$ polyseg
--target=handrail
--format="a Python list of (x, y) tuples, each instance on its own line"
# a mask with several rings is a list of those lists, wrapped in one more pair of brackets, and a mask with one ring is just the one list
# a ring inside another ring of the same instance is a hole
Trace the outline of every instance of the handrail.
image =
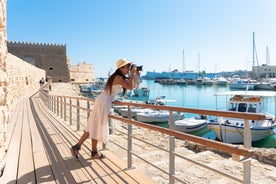
[(133, 120), (124, 118), (119, 116), (111, 115), (108, 116), (114, 119), (121, 121), (137, 126), (145, 128), (163, 133), (172, 136), (190, 141), (204, 145), (208, 147), (211, 147), (229, 153), (240, 155), (246, 157), (251, 157), (254, 155), (254, 151), (237, 145), (229, 144), (216, 141), (203, 138), (189, 134), (184, 133), (177, 131), (161, 127), (156, 126)]
[[(114, 101), (113, 104), (119, 105), (123, 105), (128, 107), (130, 114), (130, 107), (134, 106), (137, 107), (154, 109), (161, 110), (166, 110), (170, 111), (170, 119), (169, 123), (171, 129), (156, 126), (145, 123), (114, 115), (109, 115), (109, 118), (112, 119), (124, 122), (128, 124), (128, 131), (126, 135), (128, 135), (128, 149), (127, 147), (128, 155), (128, 168), (131, 168), (132, 162), (132, 154), (134, 154), (132, 148), (132, 125), (144, 128), (166, 134), (170, 136), (169, 140), (169, 163), (170, 167), (169, 176), (169, 183), (174, 183), (174, 179), (178, 181), (180, 180), (174, 176), (175, 168), (174, 157), (178, 155), (174, 151), (174, 141), (175, 137), (186, 140), (201, 144), (208, 147), (214, 148), (227, 153), (231, 153), (234, 155), (243, 156), (244, 158), (243, 162), (244, 170), (243, 180), (234, 177), (229, 175), (228, 177), (242, 183), (250, 183), (251, 179), (251, 162), (250, 158), (254, 155), (254, 151), (251, 148), (251, 138), (249, 124), (249, 120), (264, 120), (266, 116), (262, 114), (250, 113), (234, 112), (214, 110), (197, 109), (193, 108), (187, 108), (168, 106), (162, 106), (118, 101)], [(221, 117), (225, 117), (240, 118), (245, 120), (245, 137), (249, 136), (247, 143), (250, 142), (250, 144), (246, 144), (243, 146), (239, 146), (220, 142), (191, 135), (173, 130), (173, 126), (171, 127), (173, 120), (173, 111), (180, 112), (187, 112), (197, 114), (211, 115)], [(72, 125), (72, 119), (76, 118), (77, 129), (79, 130), (80, 126), (80, 110), (86, 111), (88, 119), (90, 108), (90, 104), (95, 101), (92, 99), (81, 97), (59, 96), (53, 96), (42, 90), (40, 90), (40, 96), (49, 109), (55, 113), (59, 116), (64, 116), (64, 119), (66, 119), (66, 105), (70, 115), (69, 117), (70, 125)], [(72, 117), (72, 108), (76, 109), (75, 117)], [(83, 107), (83, 103), (80, 103), (80, 101), (86, 101), (87, 107)], [(75, 100), (78, 104), (73, 104), (71, 100)], [(62, 110), (63, 108), (64, 114), (58, 112), (58, 110)], [(136, 155), (137, 157), (146, 162), (147, 161)], [(227, 175), (217, 171), (218, 174)], [(66, 99), (68, 98), (70, 103)], [(160, 167), (159, 169), (163, 171)], [(209, 168), (211, 170), (215, 169)]]

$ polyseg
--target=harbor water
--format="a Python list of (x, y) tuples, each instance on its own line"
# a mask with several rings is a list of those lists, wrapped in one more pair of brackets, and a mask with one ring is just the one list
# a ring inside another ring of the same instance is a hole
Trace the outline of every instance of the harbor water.
[[(169, 106), (173, 106), (191, 108), (195, 108), (211, 110), (226, 110), (226, 104), (227, 100), (226, 100), (225, 96), (217, 97), (217, 103), (216, 100), (216, 96), (213, 94), (220, 92), (228, 91), (230, 90), (228, 86), (206, 85), (188, 85), (184, 86), (178, 85), (164, 85), (154, 82), (154, 80), (143, 80), (139, 87), (147, 87), (150, 91), (150, 99), (154, 99), (160, 96), (165, 96), (165, 99), (169, 101), (165, 105)], [(273, 134), (262, 140), (258, 141), (252, 143), (252, 146), (256, 147), (269, 148), (276, 148), (276, 134)], [(265, 100), (264, 107), (265, 111), (275, 115), (275, 101), (273, 97), (266, 97)], [(213, 131), (206, 128), (192, 134), (210, 139), (217, 139)], [(168, 123), (161, 123), (157, 126), (168, 127)], [(185, 114), (186, 117), (193, 116), (192, 114)], [(211, 119), (216, 117), (207, 117)], [(276, 132), (276, 130), (273, 131)]]

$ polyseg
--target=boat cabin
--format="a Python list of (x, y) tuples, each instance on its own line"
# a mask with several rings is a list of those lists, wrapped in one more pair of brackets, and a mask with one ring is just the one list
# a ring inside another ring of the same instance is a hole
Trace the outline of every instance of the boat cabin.
[(262, 106), (263, 98), (258, 96), (258, 97), (247, 96), (237, 95), (233, 96), (235, 97), (230, 98), (227, 109), (230, 111), (242, 112), (257, 113), (261, 112), (262, 108), (263, 108)]

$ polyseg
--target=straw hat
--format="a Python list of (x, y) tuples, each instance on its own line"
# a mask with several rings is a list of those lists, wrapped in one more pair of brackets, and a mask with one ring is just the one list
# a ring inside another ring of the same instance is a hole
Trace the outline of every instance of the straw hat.
[(117, 69), (122, 67), (128, 64), (132, 64), (132, 62), (125, 60), (127, 59), (121, 58), (123, 59), (119, 59), (116, 63)]

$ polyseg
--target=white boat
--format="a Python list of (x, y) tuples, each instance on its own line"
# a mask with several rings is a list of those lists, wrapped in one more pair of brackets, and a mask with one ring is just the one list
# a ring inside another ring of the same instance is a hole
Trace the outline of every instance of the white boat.
[[(266, 115), (266, 120), (260, 121), (250, 120), (250, 126), (252, 141), (257, 141), (262, 139), (274, 133), (273, 128), (275, 128), (276, 126), (275, 120), (275, 116), (263, 111), (264, 105), (264, 97), (274, 97), (276, 100), (276, 92), (268, 91), (230, 91), (228, 92), (218, 93), (214, 96), (224, 96), (231, 97), (227, 104), (227, 110), (229, 111), (254, 113), (258, 113)], [(230, 118), (223, 117), (219, 117), (218, 120), (208, 122), (208, 127), (214, 131), (218, 139), (224, 142), (229, 143), (243, 143), (244, 137), (244, 119)]]
[(105, 83), (104, 79), (100, 78), (100, 79), (96, 81), (91, 84), (91, 90), (90, 88), (91, 94), (94, 96), (92, 97), (96, 97), (102, 93), (104, 89), (106, 82)]
[(91, 86), (92, 88), (91, 84), (85, 84), (87, 85), (82, 85), (78, 86), (80, 87), (80, 92), (85, 93), (90, 93), (91, 91)]
[[(130, 114), (131, 118), (136, 118), (137, 113), (148, 112), (153, 111), (150, 109), (140, 108), (136, 108), (134, 107), (130, 109)], [(121, 109), (120, 111), (120, 115), (126, 118), (128, 117), (128, 108), (124, 108), (126, 109)]]
[[(150, 123), (159, 122), (168, 122), (170, 117), (170, 115), (169, 111), (157, 110), (152, 110), (148, 111), (135, 114), (138, 121)], [(184, 119), (184, 115), (183, 113), (173, 112), (173, 116), (174, 120)]]
[(178, 85), (187, 85), (187, 81), (184, 79), (177, 79), (176, 81)]
[(256, 85), (257, 85), (259, 84), (255, 82), (257, 81), (246, 79), (239, 79), (236, 81), (234, 81), (230, 83), (230, 88), (235, 89), (241, 89), (254, 90)]
[(181, 120), (176, 120), (174, 126), (175, 130), (178, 131), (186, 133), (193, 132), (197, 131), (207, 126), (207, 120), (206, 116), (202, 115), (200, 116), (196, 116), (188, 118), (180, 119)]
[(221, 76), (219, 76), (214, 79), (215, 83), (215, 85), (227, 85), (228, 83), (227, 79)]
[(142, 88), (136, 88), (128, 92), (127, 92), (125, 96), (122, 96), (122, 92), (120, 92), (116, 98), (118, 100), (123, 101), (127, 100), (134, 101), (140, 101), (145, 102), (149, 100), (150, 89), (149, 91), (149, 89), (145, 87), (140, 87)]

